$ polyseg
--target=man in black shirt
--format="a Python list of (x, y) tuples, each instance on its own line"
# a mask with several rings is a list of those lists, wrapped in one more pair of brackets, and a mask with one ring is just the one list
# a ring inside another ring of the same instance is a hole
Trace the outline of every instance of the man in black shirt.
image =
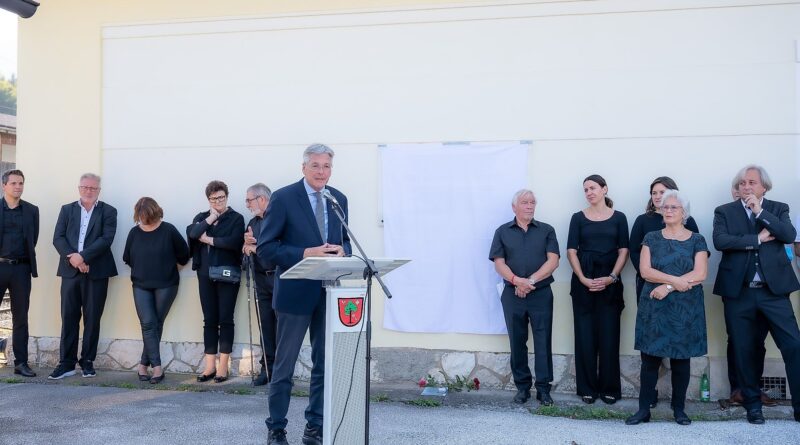
[(10, 170), (2, 174), (2, 179), (4, 199), (0, 208), (0, 303), (3, 299), (7, 289), (10, 294), (12, 317), (12, 338), (15, 368), (13, 373), (27, 377), (36, 376), (27, 363), (28, 357), (28, 312), (30, 303), (31, 277), (37, 277), (35, 250), (39, 232), (39, 208), (21, 199), (24, 187), (24, 176), (21, 170)]
[(256, 251), (257, 241), (254, 235), (260, 233), (260, 226), (269, 203), (271, 195), (270, 189), (261, 182), (248, 187), (246, 194), (246, 206), (254, 217), (249, 221), (244, 237), (243, 253), (252, 259), (259, 314), (262, 338), (264, 350), (261, 360), (261, 370), (259, 375), (253, 382), (253, 386), (261, 386), (268, 383), (272, 374), (273, 366), (275, 360), (277, 319), (272, 304), (275, 266), (271, 264), (262, 264), (258, 255), (254, 255)]
[(528, 324), (532, 327), (535, 358), (536, 397), (542, 405), (548, 406), (554, 404), (550, 394), (551, 383), (553, 379), (552, 342), (553, 295), (549, 285), (553, 282), (552, 274), (559, 262), (559, 248), (554, 230), (550, 225), (534, 220), (536, 198), (532, 191), (524, 189), (517, 192), (512, 199), (512, 208), (515, 218), (497, 228), (491, 246), (489, 259), (494, 262), (496, 271), (505, 280), (501, 300), (510, 343), (512, 375), (518, 391), (513, 400), (517, 403), (525, 403), (530, 397), (532, 378), (528, 362)]

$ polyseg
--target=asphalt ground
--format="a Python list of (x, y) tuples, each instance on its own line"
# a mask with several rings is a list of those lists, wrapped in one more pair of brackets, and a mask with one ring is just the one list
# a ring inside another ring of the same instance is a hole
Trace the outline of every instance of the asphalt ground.
[[(521, 406), (510, 402), (513, 392), (492, 390), (452, 393), (444, 398), (422, 398), (413, 383), (406, 385), (372, 385), (370, 442), (374, 444), (685, 444), (800, 444), (800, 423), (793, 421), (791, 407), (786, 405), (763, 409), (768, 419), (765, 425), (757, 426), (746, 423), (742, 408), (722, 409), (715, 403), (689, 403), (686, 410), (695, 420), (691, 426), (680, 426), (671, 421), (668, 401), (661, 401), (651, 423), (627, 427), (621, 419), (636, 410), (636, 399), (625, 399), (610, 407), (599, 402), (589, 408), (573, 395), (555, 394), (556, 408), (542, 411), (534, 400)], [(7, 367), (0, 369), (0, 444), (188, 444), (209, 443), (254, 444), (266, 443), (267, 394), (265, 387), (253, 388), (247, 378), (235, 378), (221, 384), (196, 384), (192, 375), (168, 374), (164, 384), (139, 383), (134, 373), (99, 370), (96, 378), (84, 379), (78, 375), (56, 382), (45, 379), (49, 369), (37, 369), (40, 375), (32, 379), (15, 378)], [(289, 413), (288, 435), (290, 443), (299, 445), (304, 425), (303, 412), (308, 400), (303, 385), (297, 385)], [(600, 417), (608, 420), (581, 420), (570, 417)]]

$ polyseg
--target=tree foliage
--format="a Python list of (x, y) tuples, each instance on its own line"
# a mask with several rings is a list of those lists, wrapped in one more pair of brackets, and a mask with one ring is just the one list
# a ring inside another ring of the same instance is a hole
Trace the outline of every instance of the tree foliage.
[(17, 105), (16, 79), (13, 75), (9, 80), (0, 75), (0, 113), (7, 114), (16, 115)]

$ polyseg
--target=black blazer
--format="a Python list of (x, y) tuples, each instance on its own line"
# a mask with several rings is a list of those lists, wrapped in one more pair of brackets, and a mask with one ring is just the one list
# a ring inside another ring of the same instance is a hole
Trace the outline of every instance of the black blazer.
[(91, 215), (84, 243), (84, 249), (79, 252), (78, 247), (81, 219), (81, 203), (78, 201), (62, 206), (55, 227), (53, 243), (61, 258), (58, 267), (57, 276), (69, 278), (77, 276), (80, 272), (70, 265), (67, 255), (74, 253), (80, 253), (84, 260), (90, 267), (88, 275), (92, 279), (100, 279), (112, 277), (117, 275), (117, 269), (111, 250), (111, 245), (115, 236), (117, 225), (117, 210), (112, 206), (99, 200)]
[(240, 266), (244, 241), (244, 217), (228, 206), (228, 210), (221, 214), (215, 225), (209, 226), (205, 220), (209, 215), (210, 211), (201, 212), (194, 217), (192, 224), (187, 227), (186, 231), (192, 258), (192, 270), (198, 270), (201, 265), (201, 248), (206, 245), (198, 240), (205, 233), (214, 239), (214, 245), (209, 249), (208, 256), (209, 266)]
[(785, 251), (784, 245), (794, 243), (796, 232), (789, 218), (789, 206), (784, 203), (763, 199), (761, 212), (756, 221), (757, 233), (765, 228), (774, 236), (774, 240), (758, 245), (758, 234), (752, 234), (746, 210), (739, 200), (717, 207), (715, 211), (713, 227), (713, 242), (716, 249), (723, 252), (714, 288), (715, 294), (730, 298), (738, 297), (745, 283), (753, 278), (745, 276), (748, 264), (754, 253), (758, 252), (764, 280), (772, 293), (780, 295), (786, 295), (800, 288), (797, 278)]
[[(23, 221), (23, 231), (25, 239), (25, 249), (30, 262), (32, 277), (38, 277), (35, 248), (38, 240), (39, 230), (39, 211), (38, 207), (24, 200), (20, 200), (20, 205), (22, 209)], [(2, 232), (4, 221), (4, 206), (0, 204), (0, 239), (2, 239)]]
[[(279, 311), (296, 314), (311, 314), (323, 295), (322, 281), (301, 279), (280, 280), (280, 275), (302, 260), (305, 248), (323, 245), (323, 241), (302, 179), (300, 181), (280, 189), (273, 193), (258, 237), (257, 254), (263, 262), (270, 262), (277, 265), (273, 302), (273, 307)], [(350, 239), (333, 210), (331, 202), (327, 199), (328, 219), (328, 243), (341, 245), (347, 255), (351, 254)], [(343, 208), (346, 221), (348, 216), (347, 198), (336, 189), (326, 186)]]

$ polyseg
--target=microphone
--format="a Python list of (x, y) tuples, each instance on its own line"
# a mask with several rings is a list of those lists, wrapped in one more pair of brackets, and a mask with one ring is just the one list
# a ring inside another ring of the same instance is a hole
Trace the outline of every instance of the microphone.
[(322, 193), (322, 196), (329, 200), (336, 206), (341, 209), (342, 208), (338, 201), (337, 200), (327, 188), (324, 188), (321, 193)]

